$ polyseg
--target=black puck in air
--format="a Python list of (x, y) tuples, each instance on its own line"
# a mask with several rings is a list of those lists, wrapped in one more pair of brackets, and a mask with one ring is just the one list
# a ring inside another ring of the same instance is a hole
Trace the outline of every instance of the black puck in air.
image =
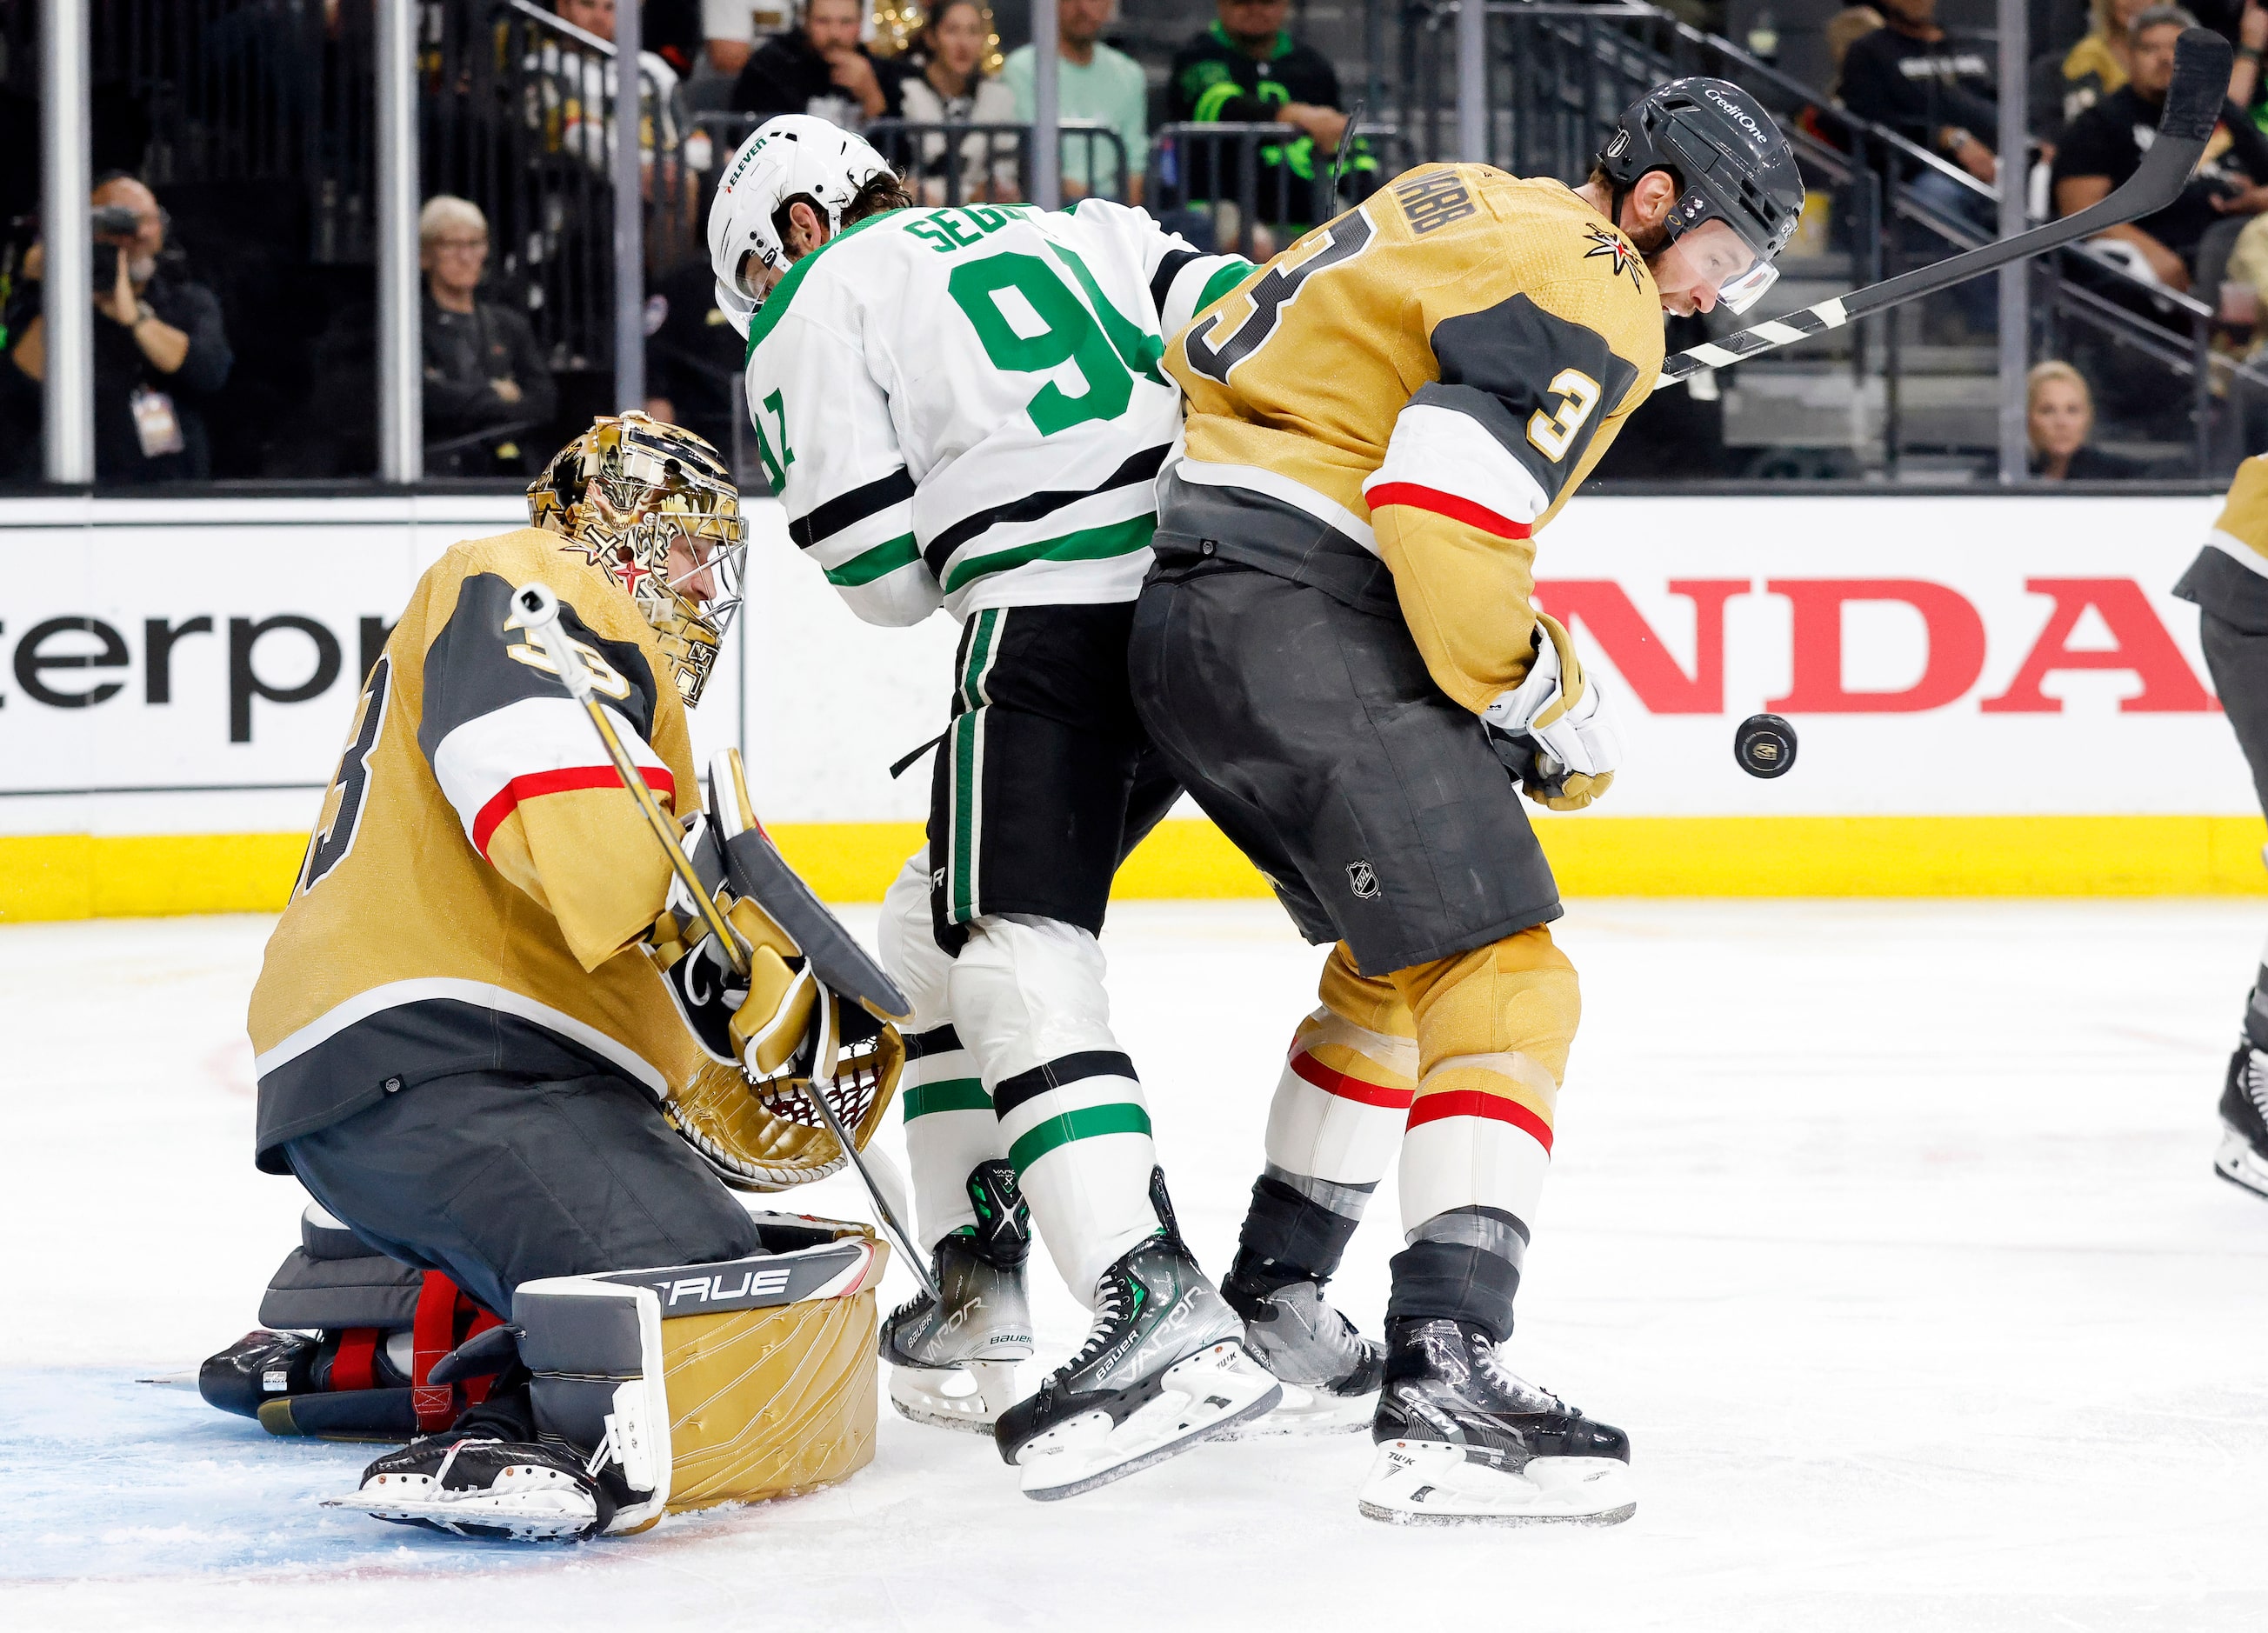
[(1792, 725), (1783, 717), (1773, 714), (1758, 714), (1747, 718), (1737, 730), (1734, 743), (1734, 758), (1743, 770), (1757, 778), (1773, 778), (1786, 773), (1795, 761), (1798, 746), (1797, 736)]

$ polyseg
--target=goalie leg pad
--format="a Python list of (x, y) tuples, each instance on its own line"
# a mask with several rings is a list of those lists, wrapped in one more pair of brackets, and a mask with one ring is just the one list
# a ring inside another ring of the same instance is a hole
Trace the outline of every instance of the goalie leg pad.
[(513, 1302), (521, 1358), (534, 1373), (533, 1401), (539, 1429), (585, 1451), (617, 1507), (608, 1534), (643, 1531), (667, 1512), (796, 1494), (840, 1481), (872, 1460), (877, 1416), (874, 1293), (885, 1255), (864, 1227), (842, 1225), (832, 1244), (721, 1263), (559, 1278), (523, 1284)]

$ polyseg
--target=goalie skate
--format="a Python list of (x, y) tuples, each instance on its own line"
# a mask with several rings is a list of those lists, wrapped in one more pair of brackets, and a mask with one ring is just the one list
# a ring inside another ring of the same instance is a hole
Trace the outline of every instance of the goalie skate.
[(997, 1159), (977, 1165), (966, 1180), (977, 1224), (965, 1232), (948, 1236), (936, 1247), (934, 1275), (944, 1297), (942, 1304), (924, 1291), (899, 1308), (882, 1324), (878, 1350), (889, 1366), (888, 1393), (894, 1408), (912, 1422), (989, 1435), (1002, 1411), (1018, 1398), (1017, 1364), (1033, 1354), (1033, 1338), (1022, 1269), (1031, 1246), (1027, 1209), (1008, 1165)]
[(1410, 1331), (1392, 1335), (1374, 1433), (1380, 1444), (1359, 1501), (1365, 1517), (1395, 1524), (1571, 1522), (1604, 1526), (1629, 1519), (1636, 1509), (1627, 1437), (1519, 1379), (1502, 1366), (1485, 1333), (1452, 1320), (1410, 1322)]
[(1055, 1500), (1082, 1494), (1176, 1456), (1232, 1426), (1267, 1413), (1282, 1399), (1281, 1387), (1244, 1349), (1240, 1323), (1174, 1236), (1153, 1238), (1116, 1262), (1098, 1284), (1095, 1323), (1083, 1348), (1034, 1394), (1001, 1415), (994, 1432), (1005, 1460), (1022, 1469), (1021, 1490), (1035, 1500)]
[(1385, 1365), (1383, 1346), (1359, 1335), (1350, 1320), (1324, 1299), (1321, 1284), (1307, 1279), (1263, 1291), (1237, 1285), (1233, 1277), (1222, 1294), (1245, 1322), (1246, 1347), (1283, 1385), (1283, 1399), (1272, 1411), (1224, 1431), (1221, 1439), (1241, 1439), (1354, 1432), (1371, 1427)]
[(2268, 1054), (2241, 1044), (2232, 1056), (2219, 1111), (2224, 1134), (2213, 1164), (2217, 1173), (2226, 1180), (2263, 1196), (2268, 1196)]
[(361, 1489), (354, 1497), (326, 1499), (323, 1506), (359, 1509), (381, 1520), (414, 1525), (460, 1536), (518, 1541), (576, 1541), (598, 1534), (612, 1519), (616, 1504), (571, 1453), (536, 1445), (445, 1434), (423, 1438), (368, 1466)]

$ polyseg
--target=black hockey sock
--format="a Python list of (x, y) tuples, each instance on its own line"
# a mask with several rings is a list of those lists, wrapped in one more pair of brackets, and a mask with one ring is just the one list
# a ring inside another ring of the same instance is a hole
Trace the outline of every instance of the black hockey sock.
[(1447, 1318), (1477, 1325), (1496, 1342), (1505, 1342), (1513, 1328), (1513, 1306), (1528, 1239), (1527, 1228), (1510, 1214), (1494, 1208), (1469, 1207), (1439, 1214), (1418, 1228), (1409, 1247), (1390, 1262), (1392, 1285), (1386, 1315), (1389, 1342), (1396, 1322)]
[(1256, 1181), (1238, 1251), (1222, 1291), (1232, 1303), (1257, 1297), (1299, 1280), (1326, 1283), (1336, 1271), (1359, 1220), (1359, 1206), (1368, 1193), (1347, 1187), (1330, 1187), (1352, 1199), (1355, 1211), (1336, 1210), (1271, 1173)]
[(532, 1403), (532, 1377), (517, 1361), (499, 1377), (485, 1400), (464, 1410), (448, 1431), (455, 1435), (490, 1437), (510, 1442), (533, 1444), (538, 1440), (539, 1433)]

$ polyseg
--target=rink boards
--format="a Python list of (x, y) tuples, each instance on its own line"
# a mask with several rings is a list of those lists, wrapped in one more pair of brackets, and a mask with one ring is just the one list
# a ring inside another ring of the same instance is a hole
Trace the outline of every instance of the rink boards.
[[(2217, 499), (1978, 496), (1957, 497), (1580, 498), (1540, 538), (1539, 594), (1616, 690), (1626, 768), (1596, 811), (1538, 821), (1570, 894), (1906, 894), (2231, 893), (2268, 891), (2259, 808), (2198, 655), (2196, 610), (2169, 594), (2213, 520)], [(515, 526), (517, 501), (426, 497), (390, 500), (0, 501), (0, 918), (267, 909), (282, 905), (343, 738), (359, 680), (422, 570), (453, 541)], [(762, 813), (792, 857), (832, 899), (873, 900), (920, 837), (927, 762), (893, 782), (887, 765), (944, 726), (954, 627), (940, 617), (913, 631), (861, 627), (790, 544), (777, 506), (757, 504), (745, 611), (694, 729), (701, 753), (735, 741), (746, 749)], [(1165, 825), (1121, 875), (1124, 896), (1263, 894), (1259, 878), (1196, 813)], [(1802, 736), (1794, 769), (1771, 783), (1744, 776), (1730, 754), (1735, 724), (1761, 709), (1787, 715)]]

